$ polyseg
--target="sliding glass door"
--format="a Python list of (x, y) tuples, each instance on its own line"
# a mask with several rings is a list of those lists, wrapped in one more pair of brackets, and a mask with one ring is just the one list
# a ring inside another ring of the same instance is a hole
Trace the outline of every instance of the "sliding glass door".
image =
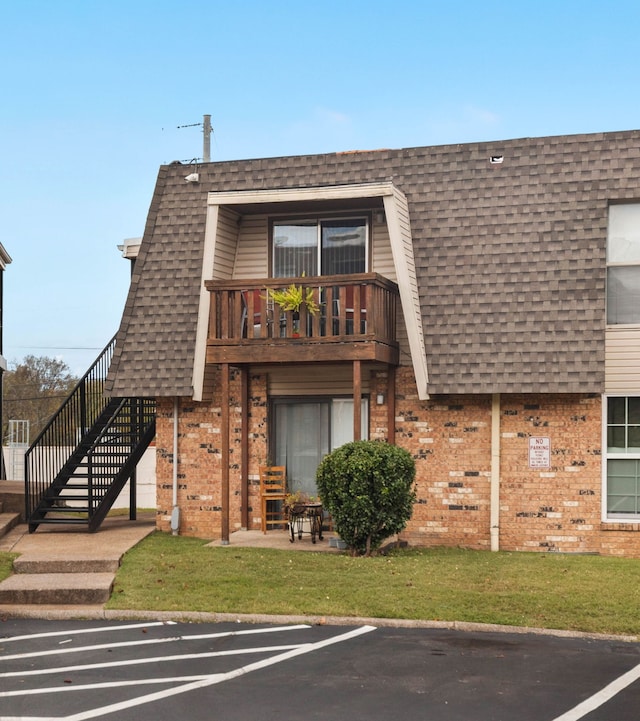
[[(286, 465), (289, 488), (293, 491), (299, 490), (315, 496), (317, 492), (315, 480), (317, 468), (324, 456), (330, 451), (353, 439), (353, 399), (333, 398), (306, 400), (295, 400), (283, 398), (273, 400), (273, 455), (274, 465)], [(361, 438), (367, 438), (368, 416), (368, 399), (362, 399), (362, 425)]]

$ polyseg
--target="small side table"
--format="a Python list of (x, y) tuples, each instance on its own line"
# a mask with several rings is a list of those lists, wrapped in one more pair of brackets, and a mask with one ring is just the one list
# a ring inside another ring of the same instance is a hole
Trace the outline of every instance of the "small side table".
[[(298, 540), (302, 540), (303, 533), (310, 533), (313, 545), (316, 543), (316, 538), (322, 541), (323, 511), (322, 503), (310, 503), (299, 503), (294, 505), (289, 508), (288, 519), (290, 534), (290, 542), (293, 543), (297, 534)], [(309, 524), (309, 531), (304, 531), (304, 524), (307, 520)]]

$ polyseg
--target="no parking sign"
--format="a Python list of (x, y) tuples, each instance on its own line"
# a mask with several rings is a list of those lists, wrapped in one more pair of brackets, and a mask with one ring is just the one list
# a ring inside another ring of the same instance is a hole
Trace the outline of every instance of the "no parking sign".
[(550, 459), (551, 449), (550, 438), (546, 437), (529, 437), (529, 468), (550, 468)]

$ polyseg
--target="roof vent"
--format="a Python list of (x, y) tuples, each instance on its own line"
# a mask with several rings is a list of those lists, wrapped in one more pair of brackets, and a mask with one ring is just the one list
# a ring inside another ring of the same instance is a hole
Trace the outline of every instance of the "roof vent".
[(489, 159), (491, 164), (499, 164), (503, 163), (504, 157), (505, 156), (499, 155), (494, 155), (489, 157), (491, 158)]

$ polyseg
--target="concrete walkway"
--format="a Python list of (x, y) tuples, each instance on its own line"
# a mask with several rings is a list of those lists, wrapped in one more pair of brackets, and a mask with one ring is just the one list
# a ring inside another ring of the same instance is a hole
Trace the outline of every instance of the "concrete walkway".
[(27, 526), (23, 524), (16, 526), (0, 539), (0, 551), (20, 554), (13, 562), (15, 574), (0, 582), (0, 614), (9, 616), (30, 606), (83, 607), (102, 607), (109, 598), (116, 572), (125, 553), (155, 529), (154, 514), (144, 514), (136, 521), (131, 521), (125, 516), (108, 517), (96, 533), (85, 532), (72, 525), (41, 526), (35, 533), (29, 535)]

